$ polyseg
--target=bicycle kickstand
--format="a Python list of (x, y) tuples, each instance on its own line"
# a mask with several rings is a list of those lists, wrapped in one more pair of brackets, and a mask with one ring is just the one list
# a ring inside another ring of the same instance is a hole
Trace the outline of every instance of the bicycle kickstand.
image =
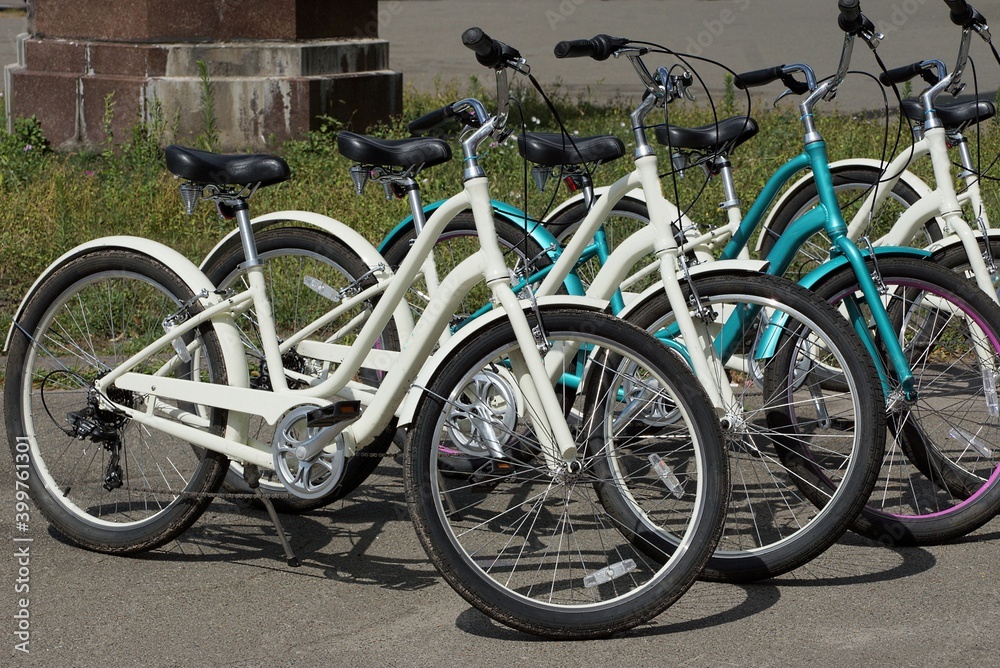
[(275, 527), (279, 541), (280, 541), (285, 552), (287, 563), (289, 567), (297, 567), (301, 566), (301, 562), (295, 554), (284, 531), (277, 513), (270, 498), (265, 494), (260, 491), (259, 483), (260, 473), (256, 466), (250, 465), (246, 465), (244, 471), (244, 476), (250, 488), (252, 488), (265, 507)]

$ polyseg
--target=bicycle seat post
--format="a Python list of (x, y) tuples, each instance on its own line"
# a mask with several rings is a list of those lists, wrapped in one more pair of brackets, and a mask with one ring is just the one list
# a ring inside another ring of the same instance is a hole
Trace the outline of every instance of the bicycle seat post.
[(254, 234), (249, 213), (249, 205), (245, 198), (237, 196), (235, 199), (223, 202), (224, 205), (232, 209), (236, 219), (244, 254), (245, 260), (242, 266), (246, 268), (261, 266), (261, 262), (256, 246)]

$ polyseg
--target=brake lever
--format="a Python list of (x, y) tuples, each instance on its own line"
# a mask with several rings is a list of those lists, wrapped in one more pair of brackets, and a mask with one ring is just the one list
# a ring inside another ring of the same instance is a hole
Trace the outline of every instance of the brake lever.
[(640, 79), (646, 88), (648, 92), (654, 95), (658, 98), (662, 96), (663, 89), (653, 76), (649, 71), (641, 57), (649, 49), (641, 48), (635, 49), (623, 49), (615, 53), (616, 58), (619, 53), (623, 53), (628, 57)]
[(876, 50), (885, 36), (876, 30), (872, 30), (862, 29), (859, 33), (859, 35), (872, 50)]
[(530, 75), (531, 68), (524, 57), (519, 57), (518, 59), (509, 61), (508, 66), (516, 72), (526, 76)]
[(671, 81), (677, 97), (683, 97), (691, 101), (696, 101), (696, 98), (694, 94), (690, 92), (687, 81), (691, 81), (691, 73), (686, 71), (681, 75), (676, 75), (671, 78)]
[[(809, 82), (802, 82), (797, 80), (793, 77), (791, 72), (787, 72), (779, 78), (788, 88), (776, 98), (773, 104), (775, 108), (780, 100), (790, 95), (802, 95), (808, 93), (814, 89)], [(805, 75), (809, 80), (809, 74)]]
[(793, 95), (798, 94), (790, 89), (787, 89), (782, 93), (774, 100), (773, 105), (774, 108), (777, 108), (778, 103), (784, 98)]

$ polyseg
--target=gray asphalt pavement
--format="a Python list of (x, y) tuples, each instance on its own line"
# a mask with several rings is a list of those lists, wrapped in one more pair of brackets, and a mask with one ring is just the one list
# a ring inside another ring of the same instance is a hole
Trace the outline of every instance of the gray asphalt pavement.
[[(994, 581), (1000, 522), (995, 520), (960, 543), (925, 549), (887, 549), (850, 535), (803, 569), (779, 579), (744, 586), (698, 583), (677, 604), (652, 622), (614, 639), (574, 643), (541, 641), (498, 625), (462, 601), (437, 575), (420, 548), (406, 512), (399, 463), (388, 458), (367, 485), (346, 500), (308, 515), (286, 518), (285, 528), (304, 565), (289, 568), (265, 513), (218, 500), (188, 533), (159, 551), (133, 558), (100, 555), (69, 546), (51, 532), (41, 514), (31, 506), (26, 531), (15, 525), (15, 481), (10, 465), (0, 466), (0, 533), (6, 546), (0, 553), (4, 646), (0, 651), (7, 666), (360, 666), (447, 665), (844, 666), (995, 665), (1000, 635), (1000, 593)], [(27, 609), (28, 654), (17, 650), (19, 621), (14, 615)], [(16, 554), (27, 545), (28, 556)]]
[[(812, 65), (820, 77), (835, 73), (844, 36), (837, 26), (837, 0), (543, 0), (398, 0), (379, 3), (380, 35), (390, 41), (390, 65), (404, 74), (404, 84), (432, 91), (436, 81), (467, 81), (472, 74), (491, 86), (492, 80), (461, 44), (460, 36), (467, 27), (479, 26), (491, 36), (517, 47), (532, 66), (532, 72), (547, 91), (563, 92), (571, 98), (634, 96), (643, 90), (626, 60), (597, 62), (587, 58), (557, 60), (551, 51), (559, 40), (591, 37), (603, 33), (659, 43), (677, 51), (713, 58), (740, 72), (796, 62)], [(960, 30), (948, 20), (948, 9), (941, 0), (863, 0), (861, 7), (886, 37), (878, 52), (890, 68), (929, 58), (941, 58), (951, 69), (957, 57)], [(848, 111), (874, 109), (883, 103), (878, 83), (854, 76), (841, 87), (835, 106)], [(979, 88), (992, 100), (1000, 83), (1000, 70), (985, 44), (977, 39), (971, 52), (979, 66)], [(854, 69), (878, 73), (877, 63), (860, 41), (851, 64)], [(1000, 0), (977, 0), (973, 4), (1000, 25)], [(722, 72), (705, 66), (703, 74), (714, 95), (719, 95), (723, 83)], [(768, 105), (783, 89), (773, 83), (760, 93), (760, 100)], [(781, 103), (792, 110), (794, 97)], [(968, 92), (972, 91), (972, 77), (967, 75)], [(663, 64), (650, 57), (649, 66)]]
[[(388, 666), (421, 665), (844, 666), (996, 665), (1000, 641), (1000, 590), (993, 581), (1000, 530), (998, 519), (957, 544), (923, 549), (887, 549), (850, 535), (807, 567), (779, 579), (746, 586), (699, 583), (664, 615), (628, 634), (608, 640), (574, 643), (544, 642), (501, 627), (467, 605), (437, 575), (424, 556), (407, 517), (398, 461), (387, 459), (367, 485), (346, 500), (308, 515), (287, 518), (285, 527), (304, 565), (288, 568), (266, 514), (218, 500), (190, 532), (164, 548), (138, 558), (111, 557), (75, 549), (51, 533), (39, 512), (30, 505), (25, 530), (17, 526), (14, 472), (9, 462), (0, 466), (0, 607), (3, 666)], [(670, 42), (709, 31), (717, 17), (724, 29), (706, 49), (738, 70), (795, 60), (831, 63), (839, 51), (833, 22), (811, 36), (802, 27), (817, 0), (719, 0), (712, 2), (669, 0), (563, 0), (559, 2), (410, 0), (380, 3), (384, 36), (391, 38), (393, 65), (416, 85), (433, 85), (433, 75), (463, 78), (478, 71), (457, 40), (461, 30), (475, 24), (523, 49), (541, 80), (608, 91), (609, 81), (633, 77), (624, 63), (558, 62), (548, 54), (555, 40), (609, 32)], [(943, 30), (950, 59), (957, 36), (937, 0), (902, 0), (896, 3), (867, 1), (863, 7), (909, 17), (887, 41), (884, 52), (929, 46)], [(1000, 2), (979, 0), (984, 13), (1000, 16)], [(26, 654), (16, 648), (27, 637)], [(725, 9), (736, 17), (725, 24)], [(909, 62), (902, 54), (893, 63)]]

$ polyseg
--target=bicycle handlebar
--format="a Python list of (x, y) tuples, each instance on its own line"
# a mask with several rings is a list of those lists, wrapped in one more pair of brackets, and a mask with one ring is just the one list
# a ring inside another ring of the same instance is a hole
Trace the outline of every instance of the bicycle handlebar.
[(734, 80), (734, 84), (739, 90), (765, 85), (779, 79), (783, 73), (783, 69), (784, 65), (738, 74)]
[(863, 36), (866, 32), (869, 36), (876, 34), (876, 29), (874, 23), (861, 12), (860, 4), (860, 0), (840, 0), (838, 6), (840, 10), (840, 14), (838, 18), (838, 25), (845, 33)]
[(509, 61), (521, 58), (519, 51), (502, 42), (491, 38), (477, 26), (465, 31), (462, 36), (463, 44), (476, 53), (477, 60), (481, 65), (494, 69), (499, 69)]
[(782, 65), (739, 74), (734, 78), (734, 85), (741, 90), (748, 88), (760, 86), (779, 80), (795, 94), (804, 94), (810, 90), (808, 83), (796, 80), (789, 72), (785, 70), (786, 66)]
[(595, 60), (602, 61), (607, 59), (617, 51), (630, 43), (627, 38), (614, 37), (604, 34), (600, 34), (591, 39), (564, 40), (557, 43), (554, 49), (554, 55), (558, 58), (564, 58), (589, 57)]
[(972, 22), (974, 17), (973, 13), (975, 10), (964, 0), (944, 0), (945, 4), (950, 8), (950, 18), (954, 24), (965, 27)]
[(840, 15), (838, 19), (838, 24), (843, 31), (851, 33), (855, 32), (862, 27), (862, 16), (860, 8), (860, 0), (839, 0), (838, 7), (840, 11)]
[(938, 75), (926, 69), (928, 61), (919, 61), (914, 63), (885, 71), (879, 75), (879, 81), (886, 86), (903, 83), (910, 80), (919, 75), (930, 85), (932, 86), (940, 81)]
[(421, 135), (433, 130), (447, 122), (456, 115), (452, 104), (448, 104), (436, 110), (430, 112), (412, 121), (408, 125), (408, 129), (412, 135)]

